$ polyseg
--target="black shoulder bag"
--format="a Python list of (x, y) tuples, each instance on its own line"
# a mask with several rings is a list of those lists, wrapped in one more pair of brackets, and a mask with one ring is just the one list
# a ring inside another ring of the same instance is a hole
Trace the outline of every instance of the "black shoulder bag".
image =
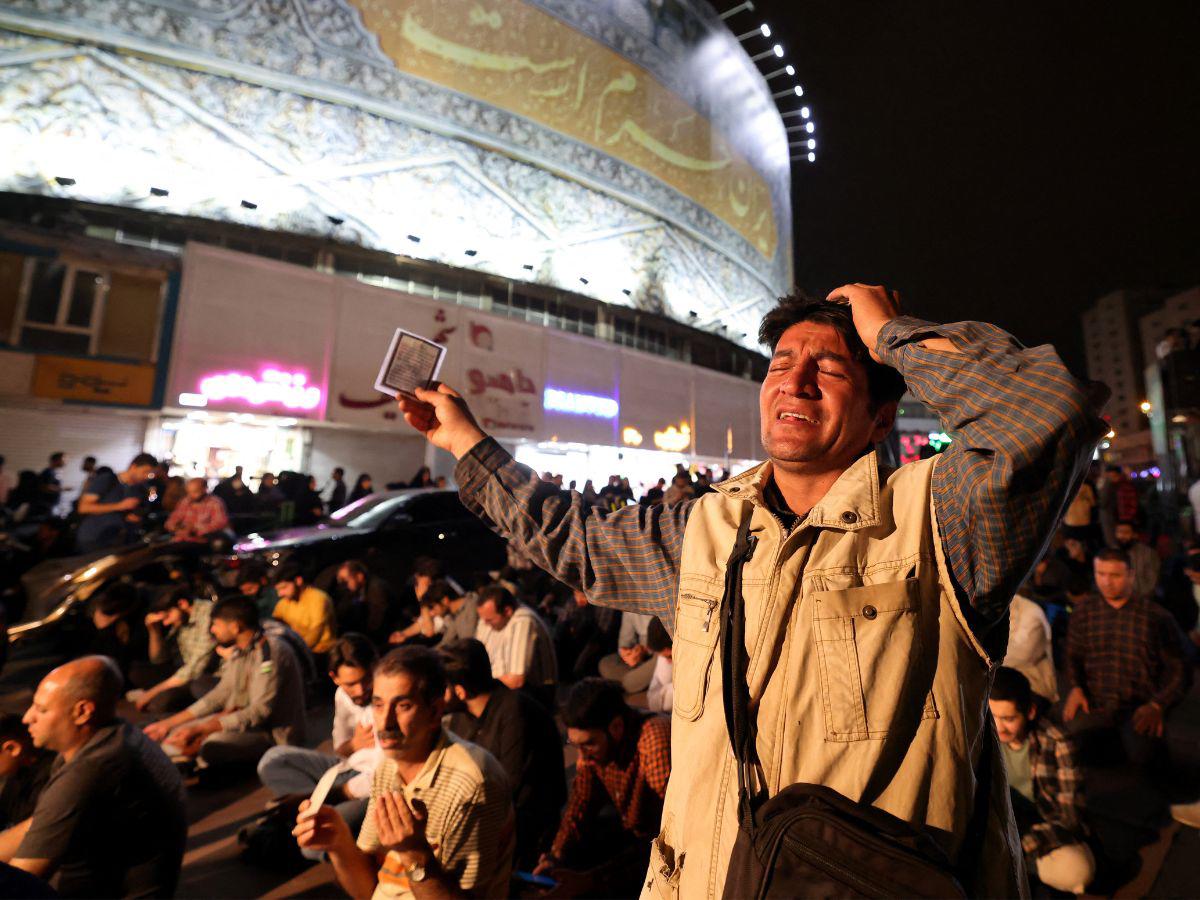
[[(744, 514), (726, 572), (721, 644), (726, 724), (737, 762), (739, 793), (737, 811), (739, 827), (722, 896), (728, 900), (752, 898), (830, 898), (897, 897), (963, 898), (967, 895), (945, 855), (928, 835), (881, 809), (853, 801), (822, 785), (797, 782), (764, 801), (755, 738), (749, 717), (749, 694), (746, 680), (745, 617), (741, 585), (743, 565), (752, 557), (756, 538), (749, 533), (750, 515)], [(987, 798), (986, 788), (976, 796)]]

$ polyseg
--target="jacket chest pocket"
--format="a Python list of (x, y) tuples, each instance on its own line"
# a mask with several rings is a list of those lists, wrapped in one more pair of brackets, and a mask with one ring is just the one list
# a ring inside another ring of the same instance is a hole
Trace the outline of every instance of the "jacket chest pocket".
[(672, 650), (674, 695), (673, 715), (688, 721), (694, 721), (702, 716), (705, 696), (710, 680), (713, 661), (721, 624), (722, 590), (705, 585), (701, 587), (681, 587), (677, 604), (675, 630)]
[(843, 742), (881, 738), (917, 704), (922, 719), (938, 717), (931, 691), (918, 688), (920, 642), (918, 629), (919, 593), (918, 579), (813, 593), (813, 628), (819, 657), (821, 693), (827, 740)]

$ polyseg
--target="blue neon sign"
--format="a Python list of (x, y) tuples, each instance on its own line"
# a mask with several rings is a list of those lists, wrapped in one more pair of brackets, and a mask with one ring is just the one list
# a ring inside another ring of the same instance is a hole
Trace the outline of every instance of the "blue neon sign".
[(593, 416), (598, 418), (613, 419), (617, 417), (619, 412), (619, 404), (615, 399), (596, 395), (564, 391), (556, 388), (547, 387), (544, 392), (543, 405), (545, 410), (577, 415)]

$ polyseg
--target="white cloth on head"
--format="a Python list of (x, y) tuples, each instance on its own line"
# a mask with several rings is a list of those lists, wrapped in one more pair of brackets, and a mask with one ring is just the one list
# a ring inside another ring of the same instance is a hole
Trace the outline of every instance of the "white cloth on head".
[(1010, 623), (1008, 648), (1003, 664), (1019, 671), (1029, 680), (1033, 691), (1051, 701), (1056, 701), (1059, 696), (1056, 673), (1053, 660), (1050, 625), (1042, 608), (1035, 602), (1020, 595), (1015, 595), (1009, 608)]

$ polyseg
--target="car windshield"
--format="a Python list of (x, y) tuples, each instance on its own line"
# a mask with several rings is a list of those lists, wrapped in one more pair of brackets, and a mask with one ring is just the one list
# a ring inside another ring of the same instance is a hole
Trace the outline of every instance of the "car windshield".
[(372, 528), (380, 524), (407, 503), (411, 495), (406, 493), (398, 495), (390, 494), (371, 494), (341, 508), (328, 516), (327, 521), (332, 524), (357, 528)]

